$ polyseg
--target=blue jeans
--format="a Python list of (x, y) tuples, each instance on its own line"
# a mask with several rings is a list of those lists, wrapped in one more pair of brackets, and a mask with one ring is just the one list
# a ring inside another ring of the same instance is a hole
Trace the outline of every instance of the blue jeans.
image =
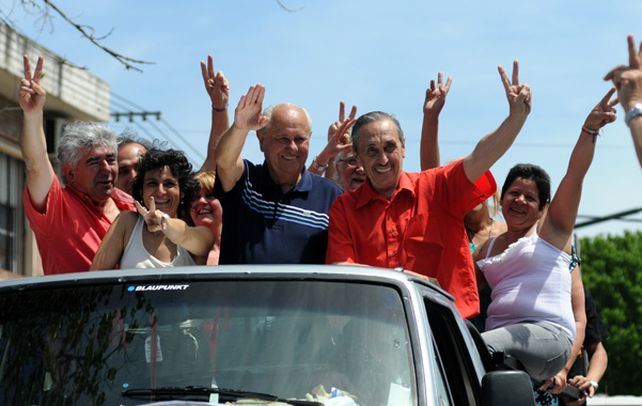
[(563, 368), (570, 355), (572, 347), (572, 340), (565, 331), (553, 324), (543, 321), (539, 322), (525, 322), (499, 328), (481, 333), (491, 352), (503, 351), (507, 355), (514, 357), (523, 365), (527, 373), (536, 381), (541, 381), (553, 376)]

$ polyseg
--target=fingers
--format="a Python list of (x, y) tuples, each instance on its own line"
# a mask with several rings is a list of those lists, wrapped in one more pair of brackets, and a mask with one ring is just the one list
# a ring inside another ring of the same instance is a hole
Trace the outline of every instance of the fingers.
[(498, 67), (498, 71), (500, 75), (501, 80), (506, 92), (508, 93), (511, 85), (504, 69), (500, 64)]
[(615, 107), (620, 101), (620, 100), (617, 96), (616, 98), (609, 102), (608, 105), (611, 108)]
[(29, 57), (25, 54), (23, 57), (24, 74), (25, 78), (27, 81), (31, 81), (32, 77), (31, 76), (31, 70)]
[(440, 88), (443, 82), (443, 77), (442, 72), (438, 72), (438, 76), (437, 83), (439, 87), (440, 85)]
[(152, 196), (150, 196), (149, 207), (149, 212), (155, 212), (156, 210), (154, 197)]
[(213, 62), (213, 58), (211, 54), (208, 54), (208, 72), (209, 78), (214, 78), (215, 75)]
[(433, 80), (430, 81), (430, 86), (427, 92), (427, 96), (428, 95), (436, 89), (435, 81)]
[(444, 91), (447, 93), (449, 90), (452, 83), (452, 77), (449, 76), (444, 87)]
[(635, 69), (639, 69), (641, 66), (640, 58), (637, 51), (636, 47), (635, 40), (632, 34), (627, 35), (627, 41), (629, 57), (629, 67)]
[(512, 84), (516, 86), (519, 85), (519, 63), (517, 59), (516, 58), (513, 62), (512, 82)]
[(616, 75), (620, 74), (625, 71), (629, 69), (627, 66), (623, 65), (618, 65), (612, 69), (604, 76), (604, 80), (612, 80), (614, 79)]
[(209, 88), (209, 79), (205, 63), (204, 61), (200, 61), (201, 72), (205, 87), (208, 88)]
[(140, 214), (143, 216), (145, 216), (147, 213), (147, 209), (143, 206), (141, 205), (139, 201), (134, 201), (135, 205), (138, 212)]
[(348, 117), (350, 119), (354, 119), (356, 117), (357, 111), (357, 107), (356, 105), (352, 105), (352, 107), (350, 113)]
[(345, 117), (345, 103), (342, 101), (340, 101), (339, 110), (339, 121), (344, 121)]
[(33, 79), (36, 83), (39, 83), (42, 75), (44, 60), (42, 56), (39, 56), (37, 62), (34, 74)]
[(614, 93), (616, 89), (615, 88), (611, 88), (600, 101), (599, 104), (605, 112), (609, 110), (609, 101), (611, 97)]

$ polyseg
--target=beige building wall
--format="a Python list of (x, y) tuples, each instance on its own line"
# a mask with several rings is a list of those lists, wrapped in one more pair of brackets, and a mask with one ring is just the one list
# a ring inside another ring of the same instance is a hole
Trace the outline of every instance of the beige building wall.
[(20, 138), (22, 123), (22, 112), (18, 104), (19, 83), (23, 76), (23, 55), (29, 55), (33, 65), (39, 55), (43, 55), (45, 62), (41, 82), (47, 92), (47, 101), (45, 107), (45, 133), (52, 163), (57, 167), (54, 157), (56, 145), (64, 122), (77, 120), (92, 121), (108, 121), (110, 110), (110, 89), (107, 83), (49, 50), (22, 36), (0, 21), (0, 268), (6, 268), (10, 271), (24, 275), (42, 275), (42, 266), (34, 237), (24, 216), (23, 206), (24, 166), (20, 149)]

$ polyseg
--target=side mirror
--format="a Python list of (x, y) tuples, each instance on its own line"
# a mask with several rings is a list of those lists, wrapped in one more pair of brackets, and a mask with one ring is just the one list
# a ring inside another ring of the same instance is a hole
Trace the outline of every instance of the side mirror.
[(482, 405), (487, 406), (518, 406), (535, 405), (532, 382), (527, 373), (522, 371), (509, 370), (503, 371), (493, 371), (486, 374), (482, 380)]

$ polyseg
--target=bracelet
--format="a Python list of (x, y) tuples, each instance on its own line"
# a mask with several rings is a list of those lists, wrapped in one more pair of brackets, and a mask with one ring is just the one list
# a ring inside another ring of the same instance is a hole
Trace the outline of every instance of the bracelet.
[(212, 110), (215, 112), (225, 112), (227, 109), (227, 104), (225, 107), (221, 108), (216, 108), (212, 103)]
[(329, 163), (324, 164), (320, 164), (318, 161), (318, 155), (317, 155), (314, 160), (314, 162), (316, 165), (318, 169), (324, 170), (328, 168), (329, 164)]
[(582, 129), (582, 131), (586, 132), (586, 133), (595, 137), (599, 135), (599, 130), (596, 130), (588, 128), (585, 126), (583, 126)]

